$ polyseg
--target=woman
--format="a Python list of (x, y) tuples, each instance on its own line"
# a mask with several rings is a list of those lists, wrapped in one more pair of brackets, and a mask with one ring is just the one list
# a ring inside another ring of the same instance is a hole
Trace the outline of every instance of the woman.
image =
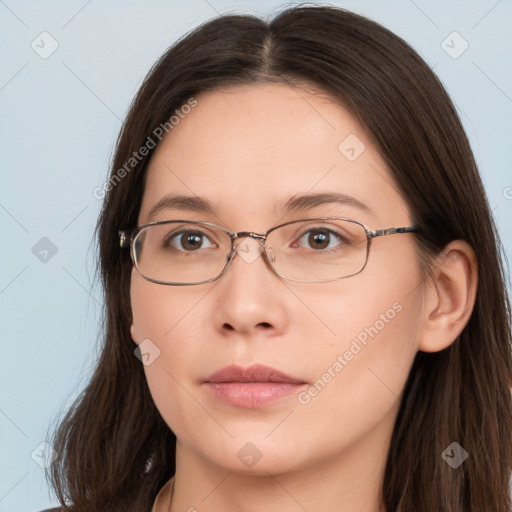
[(60, 501), (74, 511), (221, 511), (292, 510), (352, 512), (510, 511), (508, 486), (511, 469), (511, 356), (510, 313), (496, 231), (471, 149), (451, 101), (432, 71), (406, 43), (373, 21), (335, 7), (298, 7), (283, 11), (268, 23), (251, 16), (225, 15), (204, 24), (171, 47), (153, 67), (134, 100), (119, 137), (98, 228), (101, 274), (106, 295), (105, 344), (92, 381), (60, 424), (53, 443), (58, 454), (50, 473)]

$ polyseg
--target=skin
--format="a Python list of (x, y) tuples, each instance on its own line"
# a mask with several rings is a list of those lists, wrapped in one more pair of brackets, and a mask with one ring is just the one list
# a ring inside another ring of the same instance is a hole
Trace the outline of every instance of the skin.
[[(470, 317), (476, 289), (476, 265), (473, 250), (462, 241), (453, 241), (434, 262), (434, 278), (423, 283), (413, 234), (400, 234), (373, 239), (367, 266), (358, 276), (326, 283), (298, 283), (282, 279), (272, 272), (261, 256), (249, 264), (238, 254), (228, 272), (217, 282), (191, 286), (166, 286), (148, 282), (133, 269), (131, 282), (132, 338), (136, 344), (148, 338), (160, 349), (160, 356), (144, 368), (156, 407), (177, 438), (176, 486), (171, 510), (234, 511), (383, 512), (378, 492), (403, 389), (417, 350), (438, 351), (452, 344)], [(290, 220), (320, 216), (342, 216), (358, 220), (373, 229), (412, 225), (409, 211), (386, 166), (367, 133), (343, 107), (311, 89), (298, 89), (279, 84), (252, 84), (197, 95), (198, 105), (161, 141), (149, 165), (139, 223), (182, 218), (211, 221), (237, 231), (264, 232), (272, 226)], [(397, 302), (402, 308), (308, 403), (300, 403), (297, 393), (256, 409), (242, 409), (214, 399), (201, 383), (205, 377), (228, 365), (266, 364), (313, 385), (351, 345), (356, 336), (377, 321)], [(350, 195), (367, 204), (373, 212), (362, 211), (351, 205), (328, 204), (282, 216), (281, 205), (296, 194), (334, 191)], [(214, 210), (206, 213), (169, 209), (149, 218), (149, 209), (169, 192), (200, 196), (211, 202)], [(366, 145), (364, 152), (352, 162), (337, 147), (351, 133)], [(254, 444), (262, 458), (249, 469), (236, 455), (246, 443)], [(159, 510), (169, 510), (167, 500)]]

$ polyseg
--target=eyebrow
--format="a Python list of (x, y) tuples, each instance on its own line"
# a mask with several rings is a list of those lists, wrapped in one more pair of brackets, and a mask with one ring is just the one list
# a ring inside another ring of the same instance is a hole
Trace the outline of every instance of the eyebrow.
[(327, 204), (336, 204), (352, 206), (367, 213), (373, 213), (372, 209), (367, 205), (354, 197), (339, 193), (315, 193), (313, 194), (305, 194), (291, 197), (284, 205), (283, 212), (287, 214), (295, 211), (309, 209)]
[[(331, 204), (345, 205), (354, 207), (366, 213), (373, 213), (373, 210), (367, 205), (354, 197), (339, 193), (315, 193), (311, 194), (296, 195), (290, 198), (285, 202), (282, 208), (283, 214), (288, 214), (293, 212), (311, 209), (319, 206)], [(202, 213), (215, 211), (213, 205), (205, 199), (198, 196), (175, 194), (171, 193), (160, 199), (150, 210), (148, 216), (150, 220), (158, 213), (164, 210), (169, 209), (198, 212)]]

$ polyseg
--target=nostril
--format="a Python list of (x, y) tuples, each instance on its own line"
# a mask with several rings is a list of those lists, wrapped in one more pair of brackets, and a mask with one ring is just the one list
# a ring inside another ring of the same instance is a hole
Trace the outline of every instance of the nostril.
[(261, 322), (263, 323), (260, 323), (257, 325), (267, 328), (272, 326), (270, 324), (266, 322)]

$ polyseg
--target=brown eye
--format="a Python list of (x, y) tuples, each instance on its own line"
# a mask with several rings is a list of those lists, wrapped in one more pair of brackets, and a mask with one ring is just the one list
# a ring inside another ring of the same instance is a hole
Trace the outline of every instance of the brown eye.
[(201, 247), (202, 242), (203, 238), (203, 235), (198, 233), (183, 233), (180, 238), (179, 241), (182, 247), (188, 250), (195, 250)]
[(216, 247), (216, 244), (212, 243), (206, 235), (199, 231), (189, 231), (183, 231), (176, 233), (174, 232), (166, 236), (164, 242), (164, 246), (180, 251), (187, 252), (193, 252), (206, 247)]
[(310, 234), (308, 237), (308, 242), (312, 248), (317, 249), (322, 249), (326, 248), (329, 244), (330, 238), (330, 234), (325, 232), (310, 232)]
[(303, 247), (314, 250), (319, 251), (327, 249), (334, 249), (344, 245), (346, 241), (342, 235), (329, 229), (321, 228), (313, 228), (304, 233), (297, 242), (293, 244), (293, 247)]

